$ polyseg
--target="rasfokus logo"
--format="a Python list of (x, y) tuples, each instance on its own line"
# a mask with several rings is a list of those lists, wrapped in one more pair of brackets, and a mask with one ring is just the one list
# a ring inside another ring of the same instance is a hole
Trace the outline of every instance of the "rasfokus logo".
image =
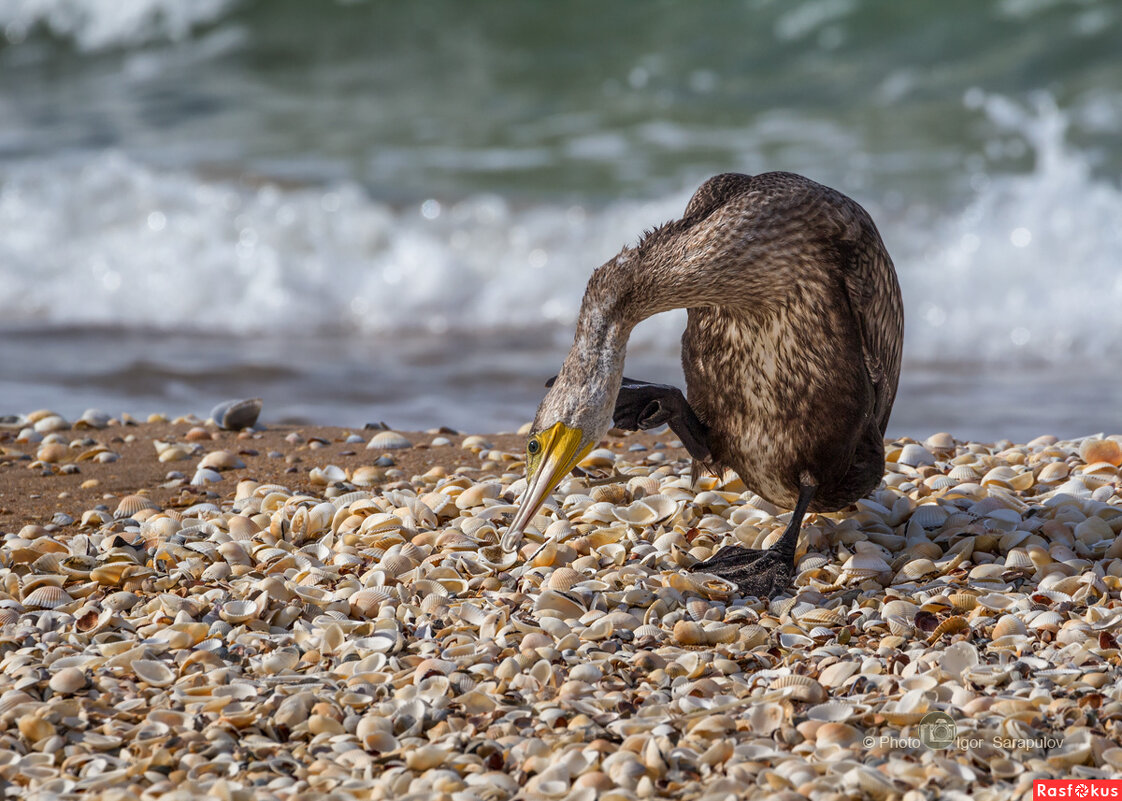
[(1043, 799), (1072, 799), (1076, 801), (1092, 801), (1096, 799), (1118, 799), (1122, 801), (1122, 780), (1033, 780), (1033, 801), (1039, 801)]

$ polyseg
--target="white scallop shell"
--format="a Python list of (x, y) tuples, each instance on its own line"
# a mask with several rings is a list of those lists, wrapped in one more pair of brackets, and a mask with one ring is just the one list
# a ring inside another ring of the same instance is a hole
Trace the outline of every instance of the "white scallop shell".
[(394, 431), (381, 431), (374, 435), (369, 442), (367, 446), (368, 449), (390, 450), (399, 449), (404, 449), (412, 447), (413, 443), (400, 434)]
[(934, 456), (924, 446), (914, 443), (904, 445), (896, 461), (900, 464), (916, 467), (935, 464)]

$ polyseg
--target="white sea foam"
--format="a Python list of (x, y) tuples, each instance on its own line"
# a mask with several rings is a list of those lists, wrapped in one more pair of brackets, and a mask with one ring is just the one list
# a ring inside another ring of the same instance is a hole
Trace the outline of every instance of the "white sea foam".
[(936, 360), (986, 361), (1020, 357), (1050, 360), (1122, 354), (1122, 275), (1118, 261), (1122, 248), (1122, 191), (1117, 184), (1093, 176), (1087, 155), (1070, 148), (1065, 139), (1068, 119), (1047, 94), (1036, 95), (1028, 108), (1001, 97), (971, 93), (967, 102), (980, 107), (1004, 133), (1021, 136), (1034, 156), (1035, 167), (1026, 174), (988, 176), (980, 172), (972, 178), (977, 190), (974, 200), (959, 212), (946, 215), (928, 231), (905, 231), (904, 249), (897, 257), (909, 312), (908, 342), (911, 355)]
[(220, 18), (234, 5), (235, 0), (5, 0), (0, 5), (0, 31), (12, 42), (22, 41), (38, 25), (43, 25), (56, 36), (73, 40), (80, 50), (95, 51), (115, 47), (129, 47), (157, 40), (178, 40), (187, 36), (192, 29)]
[[(560, 339), (570, 332), (588, 274), (645, 229), (680, 214), (690, 191), (649, 203), (618, 202), (598, 210), (551, 204), (516, 207), (496, 196), (478, 195), (454, 202), (432, 199), (402, 207), (375, 201), (356, 185), (315, 188), (255, 187), (143, 166), (119, 153), (28, 162), (7, 169), (0, 187), (0, 319), (36, 326), (86, 325), (228, 332), (325, 331), (461, 333), (528, 329), (551, 321)], [(1035, 167), (1024, 175), (976, 175), (978, 192), (970, 204), (931, 219), (881, 220), (900, 274), (908, 313), (907, 356), (922, 361), (985, 361), (1025, 357), (1051, 360), (1122, 352), (1122, 278), (1116, 263), (1122, 248), (1122, 190), (1092, 175), (1086, 157), (1065, 144), (1063, 114), (1045, 97), (1029, 109), (995, 97), (972, 99), (1006, 130), (1023, 136), (1035, 152)], [(636, 341), (672, 349), (683, 324), (679, 314), (655, 319), (637, 329)]]

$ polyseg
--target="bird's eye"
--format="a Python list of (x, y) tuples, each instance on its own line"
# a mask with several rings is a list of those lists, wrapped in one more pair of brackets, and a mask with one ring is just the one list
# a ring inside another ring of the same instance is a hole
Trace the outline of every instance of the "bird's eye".
[(531, 439), (527, 444), (527, 451), (530, 456), (534, 456), (538, 454), (541, 449), (541, 445), (538, 439)]

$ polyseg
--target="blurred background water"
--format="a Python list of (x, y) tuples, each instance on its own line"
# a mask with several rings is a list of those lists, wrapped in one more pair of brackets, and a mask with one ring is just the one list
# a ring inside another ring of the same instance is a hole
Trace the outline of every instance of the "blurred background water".
[[(379, 419), (401, 428), (512, 429), (529, 418), (567, 349), (589, 272), (653, 225), (678, 216), (696, 185), (719, 171), (794, 170), (847, 192), (873, 213), (899, 271), (907, 312), (905, 369), (890, 432), (922, 436), (937, 430), (990, 439), (1122, 431), (1122, 136), (1122, 5), (1112, 2), (838, 0), (662, 3), (310, 2), (279, 0), (6, 0), (0, 4), (0, 413), (47, 407), (71, 416), (94, 405), (113, 413), (203, 413), (225, 396), (264, 396), (264, 419), (356, 425)], [(629, 353), (629, 375), (681, 383), (677, 343), (685, 318), (680, 311), (651, 319), (636, 330)]]

